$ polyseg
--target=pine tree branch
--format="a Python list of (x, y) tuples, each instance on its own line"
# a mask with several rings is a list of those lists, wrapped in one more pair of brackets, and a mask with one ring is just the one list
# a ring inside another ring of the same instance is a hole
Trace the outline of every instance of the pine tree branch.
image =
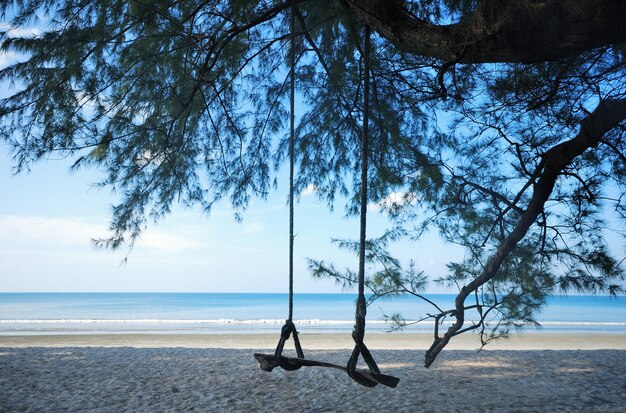
[(467, 63), (510, 62), (531, 63), (557, 60), (600, 47), (626, 42), (626, 27), (623, 20), (626, 15), (626, 2), (615, 0), (555, 0), (535, 1), (509, 0), (482, 0), (474, 13), (457, 23), (446, 25), (436, 25), (417, 18), (404, 9), (399, 0), (346, 0), (349, 6), (358, 16), (382, 36), (407, 52), (452, 62)]
[(605, 100), (600, 102), (596, 109), (582, 121), (579, 133), (572, 139), (561, 143), (548, 150), (542, 157), (543, 168), (538, 179), (527, 207), (520, 217), (515, 228), (504, 240), (490, 259), (481, 275), (462, 288), (455, 300), (456, 314), (456, 321), (441, 338), (436, 338), (425, 356), (425, 366), (429, 367), (453, 336), (457, 335), (464, 325), (465, 319), (465, 301), (467, 297), (496, 276), (506, 258), (515, 248), (519, 241), (523, 239), (529, 229), (536, 221), (538, 216), (543, 212), (545, 203), (553, 192), (557, 179), (571, 163), (575, 159), (588, 149), (596, 147), (600, 143), (603, 136), (626, 119), (626, 99), (619, 100)]

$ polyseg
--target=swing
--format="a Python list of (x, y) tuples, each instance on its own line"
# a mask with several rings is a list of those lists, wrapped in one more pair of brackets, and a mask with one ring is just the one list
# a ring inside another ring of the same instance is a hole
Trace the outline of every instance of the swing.
[[(290, 67), (290, 136), (289, 147), (290, 169), (289, 224), (289, 316), (281, 330), (281, 335), (274, 354), (255, 353), (254, 356), (259, 363), (262, 370), (270, 372), (276, 367), (280, 367), (287, 371), (293, 371), (305, 367), (324, 367), (337, 369), (346, 372), (348, 376), (358, 383), (366, 387), (373, 387), (379, 384), (394, 388), (398, 385), (399, 379), (389, 375), (382, 374), (364, 342), (366, 303), (364, 292), (365, 247), (366, 227), (367, 191), (367, 169), (369, 105), (369, 89), (370, 85), (369, 72), (370, 31), (366, 26), (365, 49), (364, 106), (363, 131), (361, 154), (361, 180), (359, 270), (358, 295), (356, 307), (355, 324), (352, 334), (355, 345), (349, 360), (346, 366), (320, 361), (305, 359), (293, 319), (293, 255), (294, 243), (293, 227), (294, 160), (294, 128), (295, 122), (294, 107), (295, 85), (295, 35), (294, 31), (295, 21), (294, 6), (291, 10)], [(297, 357), (287, 357), (282, 355), (285, 342), (293, 335)], [(358, 359), (361, 354), (369, 369), (357, 368)]]

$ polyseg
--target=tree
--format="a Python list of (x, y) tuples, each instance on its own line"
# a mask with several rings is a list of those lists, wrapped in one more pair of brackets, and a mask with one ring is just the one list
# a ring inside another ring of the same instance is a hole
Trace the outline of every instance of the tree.
[[(520, 63), (537, 63), (570, 57), (596, 48), (623, 43), (626, 39), (622, 17), (626, 11), (624, 2), (608, 0), (554, 0), (534, 1), (518, 0), (508, 1), (504, 0), (417, 2), (404, 6), (402, 2), (379, 0), (347, 0), (355, 13), (387, 39), (408, 52), (440, 59), (447, 62), (468, 63), (492, 63), (497, 62)], [(436, 24), (444, 17), (451, 11), (452, 17), (459, 17), (459, 22), (450, 24)], [(424, 18), (431, 15), (440, 17), (433, 22)]]
[[(452, 309), (435, 308), (435, 340), (426, 355), (427, 367), (455, 335), (478, 329), (483, 343), (531, 321), (554, 290), (622, 293), (623, 267), (605, 241), (606, 221), (624, 217), (626, 86), (624, 82), (625, 2), (608, 0), (578, 1), (425, 0), (267, 1), (62, 1), (34, 0), (2, 3), (3, 16), (11, 16), (11, 29), (2, 34), (2, 50), (22, 53), (24, 60), (0, 71), (0, 80), (14, 82), (17, 90), (0, 104), (1, 137), (12, 145), (18, 172), (54, 152), (76, 158), (74, 167), (94, 166), (108, 173), (102, 183), (124, 194), (113, 212), (110, 237), (99, 244), (114, 248), (133, 242), (147, 224), (169, 212), (173, 203), (200, 204), (208, 211), (215, 202), (225, 198), (241, 212), (252, 196), (266, 196), (286, 155), (286, 38), (290, 35), (285, 12), (294, 6), (298, 24), (297, 85), (307, 108), (297, 128), (297, 189), (313, 184), (331, 207), (337, 195), (349, 197), (348, 212), (357, 211), (360, 126), (363, 115), (361, 81), (363, 72), (362, 27), (366, 23), (376, 31), (370, 63), (372, 81), (370, 179), (370, 200), (376, 202), (396, 193), (402, 199), (385, 205), (397, 225), (381, 238), (369, 240), (367, 253), (373, 269), (367, 283), (376, 297), (407, 292), (421, 298), (426, 276), (412, 267), (405, 271), (387, 252), (386, 244), (399, 237), (418, 238), (423, 231), (435, 227), (447, 241), (466, 247), (466, 259), (449, 264), (449, 274), (435, 281), (460, 288)], [(356, 280), (351, 272), (341, 273), (327, 263), (311, 260), (313, 275), (330, 276), (349, 285)], [(45, 30), (36, 36), (17, 36), (17, 30), (34, 23)], [(440, 336), (439, 322), (451, 317), (454, 323)], [(393, 316), (399, 327), (407, 323), (400, 315)], [(355, 244), (343, 240), (339, 245), (352, 250)], [(471, 311), (477, 320), (467, 321)]]

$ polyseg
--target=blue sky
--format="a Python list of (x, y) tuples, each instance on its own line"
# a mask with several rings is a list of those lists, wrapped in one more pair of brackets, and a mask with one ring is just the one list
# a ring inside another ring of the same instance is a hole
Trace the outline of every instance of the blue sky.
[[(111, 251), (93, 248), (90, 239), (105, 235), (109, 219), (109, 208), (116, 198), (106, 189), (97, 189), (93, 185), (99, 178), (97, 171), (85, 170), (69, 175), (68, 170), (71, 160), (48, 160), (35, 165), (29, 173), (13, 175), (8, 145), (2, 143), (0, 147), (0, 185), (3, 195), (0, 199), (0, 292), (38, 291), (148, 291), (233, 292), (285, 292), (287, 288), (287, 269), (288, 219), (285, 188), (271, 195), (267, 201), (255, 200), (245, 214), (242, 223), (234, 221), (231, 209), (225, 204), (218, 205), (208, 218), (198, 210), (177, 208), (172, 214), (147, 230), (129, 255), (127, 264), (120, 265), (128, 251)], [(296, 206), (296, 246), (295, 263), (297, 292), (342, 292), (332, 281), (312, 280), (306, 268), (306, 257), (332, 261), (340, 268), (356, 268), (356, 258), (337, 249), (331, 242), (332, 238), (358, 238), (358, 221), (354, 218), (345, 218), (340, 204), (332, 214), (308, 192)], [(393, 251), (406, 263), (411, 258), (423, 269), (435, 276), (443, 275), (449, 252), (432, 236), (418, 243), (407, 242), (394, 246)], [(369, 236), (381, 235), (388, 221), (372, 205), (369, 217)], [(443, 292), (435, 287), (432, 292)]]
[[(99, 176), (96, 171), (83, 170), (73, 174), (68, 173), (69, 160), (49, 160), (35, 165), (29, 174), (12, 175), (8, 146), (3, 143), (0, 152), (0, 186), (4, 195), (0, 199), (0, 292), (36, 291), (179, 291), (202, 292), (284, 292), (287, 288), (287, 272), (288, 218), (285, 193), (275, 193), (266, 201), (254, 201), (244, 216), (243, 222), (237, 223), (228, 204), (219, 204), (208, 217), (197, 210), (177, 208), (172, 214), (147, 230), (130, 254), (126, 264), (120, 265), (127, 252), (93, 249), (90, 239), (105, 235), (109, 219), (109, 208), (116, 198), (105, 189), (98, 189), (93, 186)], [(358, 238), (358, 221), (354, 218), (344, 218), (341, 205), (332, 213), (311, 194), (305, 194), (296, 207), (296, 291), (301, 292), (341, 292), (333, 282), (312, 279), (306, 268), (306, 257), (332, 261), (340, 268), (357, 266), (356, 258), (337, 249), (331, 242), (331, 238)], [(443, 248), (436, 237), (430, 236), (418, 243), (402, 243), (393, 247), (393, 251), (406, 263), (412, 257), (419, 267), (436, 276), (445, 271), (445, 262), (450, 259), (448, 248)], [(369, 217), (369, 236), (381, 235), (388, 222), (373, 205)]]
[[(99, 190), (92, 185), (101, 178), (96, 171), (84, 170), (71, 175), (67, 171), (73, 161), (50, 159), (35, 165), (30, 173), (13, 176), (8, 145), (0, 143), (0, 292), (287, 292), (288, 222), (286, 177), (282, 176), (281, 187), (266, 200), (253, 201), (240, 224), (233, 219), (233, 213), (227, 204), (218, 204), (208, 217), (196, 209), (175, 208), (170, 216), (149, 227), (128, 257), (126, 264), (121, 265), (128, 251), (111, 251), (92, 248), (91, 239), (106, 236), (110, 207), (115, 201), (115, 196), (105, 189)], [(343, 217), (343, 205), (339, 202), (333, 214), (310, 193), (304, 193), (296, 209), (295, 292), (342, 292), (331, 280), (313, 280), (306, 267), (308, 257), (333, 262), (337, 268), (357, 268), (357, 257), (339, 250), (331, 242), (331, 238), (358, 239), (358, 219)], [(428, 234), (418, 242), (403, 242), (393, 246), (391, 252), (406, 265), (412, 258), (418, 268), (433, 278), (441, 277), (446, 271), (445, 263), (462, 258), (461, 248), (443, 244), (435, 234)], [(368, 237), (380, 236), (389, 224), (374, 205), (370, 205)], [(609, 243), (623, 255), (623, 240), (614, 233), (609, 233)], [(5, 54), (0, 56), (1, 68), (20, 56)], [(17, 30), (14, 35), (31, 35), (38, 32), (37, 28)], [(450, 291), (431, 284), (426, 292), (437, 293)], [(9, 94), (6, 83), (0, 85), (0, 97)], [(0, 21), (0, 30), (7, 30), (7, 26)]]
[[(106, 292), (287, 292), (288, 232), (287, 192), (284, 175), (278, 191), (272, 194), (267, 201), (254, 200), (240, 223), (234, 220), (232, 211), (227, 204), (218, 204), (208, 218), (198, 210), (175, 208), (172, 214), (147, 230), (128, 257), (127, 264), (120, 265), (128, 251), (95, 250), (90, 239), (105, 236), (109, 220), (109, 210), (116, 197), (108, 191), (95, 189), (93, 185), (100, 177), (96, 171), (83, 170), (71, 175), (67, 171), (73, 160), (48, 160), (35, 165), (30, 173), (13, 176), (8, 146), (0, 143), (0, 292)], [(344, 253), (331, 243), (332, 238), (358, 238), (358, 219), (343, 217), (343, 206), (339, 202), (334, 213), (329, 212), (324, 204), (317, 202), (313, 193), (304, 193), (296, 209), (295, 292), (341, 292), (332, 281), (312, 279), (306, 267), (306, 257), (333, 262), (337, 268), (357, 268), (357, 257)], [(406, 265), (411, 258), (419, 268), (435, 279), (446, 272), (445, 264), (463, 256), (459, 247), (444, 245), (435, 234), (428, 234), (418, 242), (401, 242), (390, 250)], [(372, 204), (368, 225), (368, 237), (380, 236), (389, 223)], [(623, 241), (615, 234), (609, 234), (611, 245), (623, 252)], [(15, 60), (17, 55), (0, 55), (0, 68)], [(450, 291), (431, 285), (426, 292), (437, 293)], [(8, 95), (7, 85), (0, 84), (0, 97)], [(37, 28), (32, 28), (16, 35), (37, 33)], [(0, 22), (0, 30), (8, 28)]]
[[(254, 201), (244, 216), (243, 223), (234, 222), (232, 210), (225, 204), (217, 205), (208, 218), (198, 210), (176, 208), (170, 216), (147, 230), (128, 257), (127, 264), (120, 265), (128, 251), (95, 250), (92, 246), (91, 239), (106, 235), (110, 207), (115, 201), (115, 196), (105, 189), (100, 191), (92, 186), (100, 177), (96, 171), (83, 170), (71, 175), (67, 171), (73, 160), (48, 160), (35, 165), (30, 173), (13, 176), (8, 145), (0, 143), (0, 284), (0, 292), (94, 291), (253, 292), (287, 292), (288, 232), (285, 178), (278, 192), (271, 195), (267, 201)], [(304, 193), (296, 209), (295, 288), (297, 292), (341, 292), (340, 288), (330, 281), (312, 279), (306, 268), (306, 257), (331, 261), (339, 268), (357, 268), (357, 257), (341, 252), (331, 242), (332, 238), (358, 238), (358, 219), (345, 219), (341, 203), (333, 214), (310, 193)], [(413, 259), (419, 268), (434, 276), (441, 276), (445, 270), (445, 262), (460, 256), (459, 250), (443, 246), (436, 236), (430, 235), (418, 243), (403, 243), (393, 247), (392, 252), (405, 263)], [(372, 205), (368, 226), (368, 236), (381, 235), (388, 223)], [(37, 27), (13, 30), (13, 36), (28, 36), (41, 32)], [(0, 68), (18, 59), (18, 55), (4, 54), (0, 56)], [(7, 83), (0, 85), (0, 97), (9, 94)], [(7, 30), (8, 26), (0, 21), (0, 29)], [(433, 288), (428, 292), (443, 292), (441, 288)]]

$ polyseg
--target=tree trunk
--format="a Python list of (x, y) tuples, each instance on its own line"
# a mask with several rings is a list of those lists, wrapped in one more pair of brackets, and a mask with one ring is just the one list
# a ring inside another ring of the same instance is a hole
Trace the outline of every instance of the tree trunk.
[(409, 14), (403, 9), (399, 0), (346, 0), (350, 7), (359, 17), (381, 35), (406, 52), (437, 58), (448, 62), (471, 63), (506, 62), (532, 63), (546, 61), (552, 61), (579, 54), (587, 50), (626, 42), (626, 0), (483, 0), (472, 15), (457, 23), (448, 25), (434, 25)]
[(586, 150), (597, 146), (604, 135), (613, 128), (626, 119), (626, 99), (609, 101), (601, 101), (597, 108), (582, 121), (579, 133), (572, 139), (561, 143), (548, 150), (543, 156), (539, 167), (540, 173), (530, 201), (514, 229), (490, 259), (482, 274), (463, 287), (455, 300), (455, 313), (456, 321), (441, 338), (435, 340), (425, 356), (425, 366), (429, 367), (454, 335), (463, 328), (465, 300), (470, 294), (495, 277), (505, 259), (527, 232), (543, 209), (545, 203), (551, 194), (559, 175), (572, 161)]

